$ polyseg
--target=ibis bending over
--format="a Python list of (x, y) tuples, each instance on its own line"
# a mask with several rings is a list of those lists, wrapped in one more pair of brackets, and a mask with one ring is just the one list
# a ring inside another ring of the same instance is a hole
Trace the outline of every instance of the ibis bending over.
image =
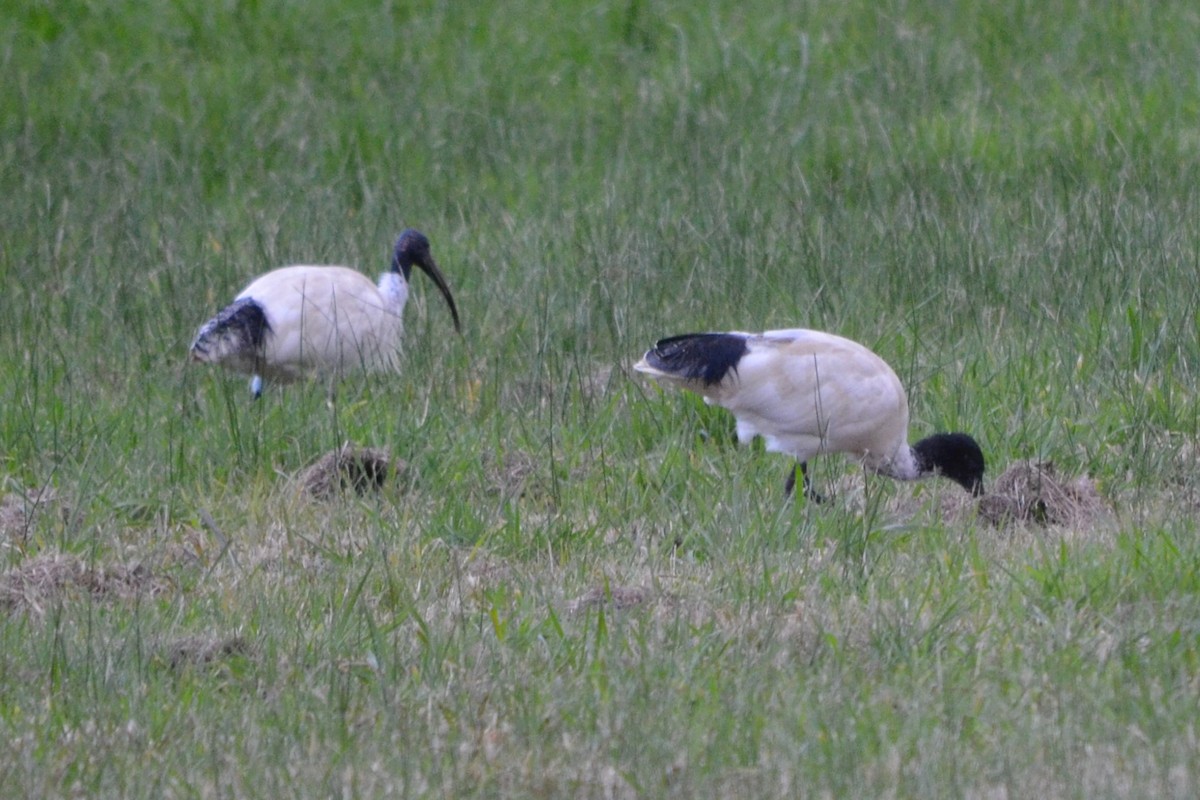
[[(907, 438), (909, 415), (906, 393), (896, 374), (882, 358), (861, 344), (833, 334), (805, 329), (787, 329), (753, 333), (734, 332), (686, 334), (661, 340), (633, 367), (661, 383), (689, 390), (734, 413), (739, 443), (763, 436), (768, 451), (788, 453), (798, 461), (806, 496), (818, 500), (807, 475), (807, 462), (818, 454), (839, 452), (853, 456), (875, 472), (905, 481), (938, 475), (954, 480), (974, 495), (983, 494), (984, 457), (975, 439), (964, 433), (938, 433), (909, 446)], [(794, 486), (795, 471), (791, 470), (784, 490), (790, 494)]]
[(263, 379), (286, 383), (311, 374), (336, 379), (353, 370), (374, 371), (397, 368), (403, 313), (408, 297), (412, 266), (417, 266), (432, 279), (448, 303), (456, 331), (461, 329), (458, 313), (447, 282), (434, 261), (428, 240), (421, 232), (407, 228), (396, 241), (390, 269), (379, 278), (378, 285), (357, 270), (338, 266), (292, 266), (276, 269), (255, 279), (226, 307), (200, 328), (190, 350), (193, 360), (222, 365), (237, 372), (252, 375), (251, 388), (256, 398), (261, 395)]

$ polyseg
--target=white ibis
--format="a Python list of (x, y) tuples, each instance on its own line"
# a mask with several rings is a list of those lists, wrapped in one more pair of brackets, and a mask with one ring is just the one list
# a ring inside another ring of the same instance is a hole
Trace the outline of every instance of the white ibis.
[[(875, 472), (904, 481), (939, 475), (956, 482), (974, 495), (983, 494), (984, 455), (974, 438), (964, 433), (939, 433), (909, 445), (907, 440), (909, 413), (905, 390), (894, 371), (882, 358), (861, 344), (833, 334), (805, 329), (787, 329), (755, 333), (736, 332), (687, 334), (661, 340), (633, 367), (662, 383), (690, 390), (734, 414), (739, 442), (744, 443), (762, 435), (768, 451), (788, 453), (798, 461), (806, 495), (818, 501), (807, 476), (807, 461), (820, 454), (840, 452), (853, 456)], [(784, 492), (794, 489), (795, 473), (791, 469)]]
[(287, 383), (308, 375), (326, 376), (334, 380), (353, 370), (373, 371), (397, 368), (403, 311), (407, 301), (412, 267), (417, 266), (432, 279), (448, 303), (456, 331), (462, 328), (451, 291), (432, 257), (429, 241), (421, 232), (407, 228), (396, 241), (390, 269), (380, 277), (377, 285), (359, 271), (339, 266), (292, 266), (276, 269), (255, 279), (226, 307), (199, 329), (190, 351), (194, 361), (219, 364), (252, 377), (251, 388), (256, 398), (261, 395), (263, 379)]

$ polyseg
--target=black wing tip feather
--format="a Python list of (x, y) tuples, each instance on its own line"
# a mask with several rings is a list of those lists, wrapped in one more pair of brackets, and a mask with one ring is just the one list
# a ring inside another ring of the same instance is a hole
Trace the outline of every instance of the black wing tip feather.
[(692, 333), (661, 339), (645, 356), (647, 363), (655, 369), (690, 380), (701, 380), (705, 386), (711, 386), (721, 382), (731, 370), (736, 372), (737, 365), (748, 349), (747, 341), (744, 336), (726, 333)]

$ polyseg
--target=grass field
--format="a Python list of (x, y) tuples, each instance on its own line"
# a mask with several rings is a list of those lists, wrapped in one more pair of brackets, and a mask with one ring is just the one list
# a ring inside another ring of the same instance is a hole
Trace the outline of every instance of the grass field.
[[(754, 797), (1187, 798), (1200, 794), (1200, 374), (1200, 14), (1191, 2), (746, 2), (487, 3), (245, 0), (200, 4), (1, 2), (0, 65), (0, 495), (0, 787), (13, 797)], [(986, 449), (989, 483), (1020, 459), (1050, 460), (1063, 477), (1094, 480), (1107, 510), (1062, 524), (988, 524), (951, 483), (893, 484), (836, 457), (814, 463), (814, 480), (834, 496), (823, 506), (784, 502), (785, 458), (737, 445), (728, 413), (638, 379), (629, 367), (659, 336), (692, 331), (797, 326), (834, 330), (876, 348), (908, 385), (914, 438), (936, 430), (970, 430)], [(430, 281), (414, 277), (402, 375), (348, 380), (331, 407), (321, 383), (272, 388), (254, 403), (243, 379), (186, 362), (194, 330), (259, 272), (287, 263), (341, 263), (382, 272), (396, 232), (411, 224), (428, 234), (465, 319), (459, 338)], [(379, 493), (318, 501), (303, 494), (299, 471), (342, 442), (387, 449), (407, 467)]]

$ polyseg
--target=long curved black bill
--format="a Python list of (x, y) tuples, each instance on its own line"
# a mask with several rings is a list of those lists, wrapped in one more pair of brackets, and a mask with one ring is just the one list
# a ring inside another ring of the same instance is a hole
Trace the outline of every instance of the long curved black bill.
[(456, 331), (461, 333), (461, 327), (460, 320), (456, 305), (446, 280), (434, 261), (432, 255), (425, 254), (415, 260), (416, 265), (422, 269), (434, 282), (444, 297), (450, 309)]

